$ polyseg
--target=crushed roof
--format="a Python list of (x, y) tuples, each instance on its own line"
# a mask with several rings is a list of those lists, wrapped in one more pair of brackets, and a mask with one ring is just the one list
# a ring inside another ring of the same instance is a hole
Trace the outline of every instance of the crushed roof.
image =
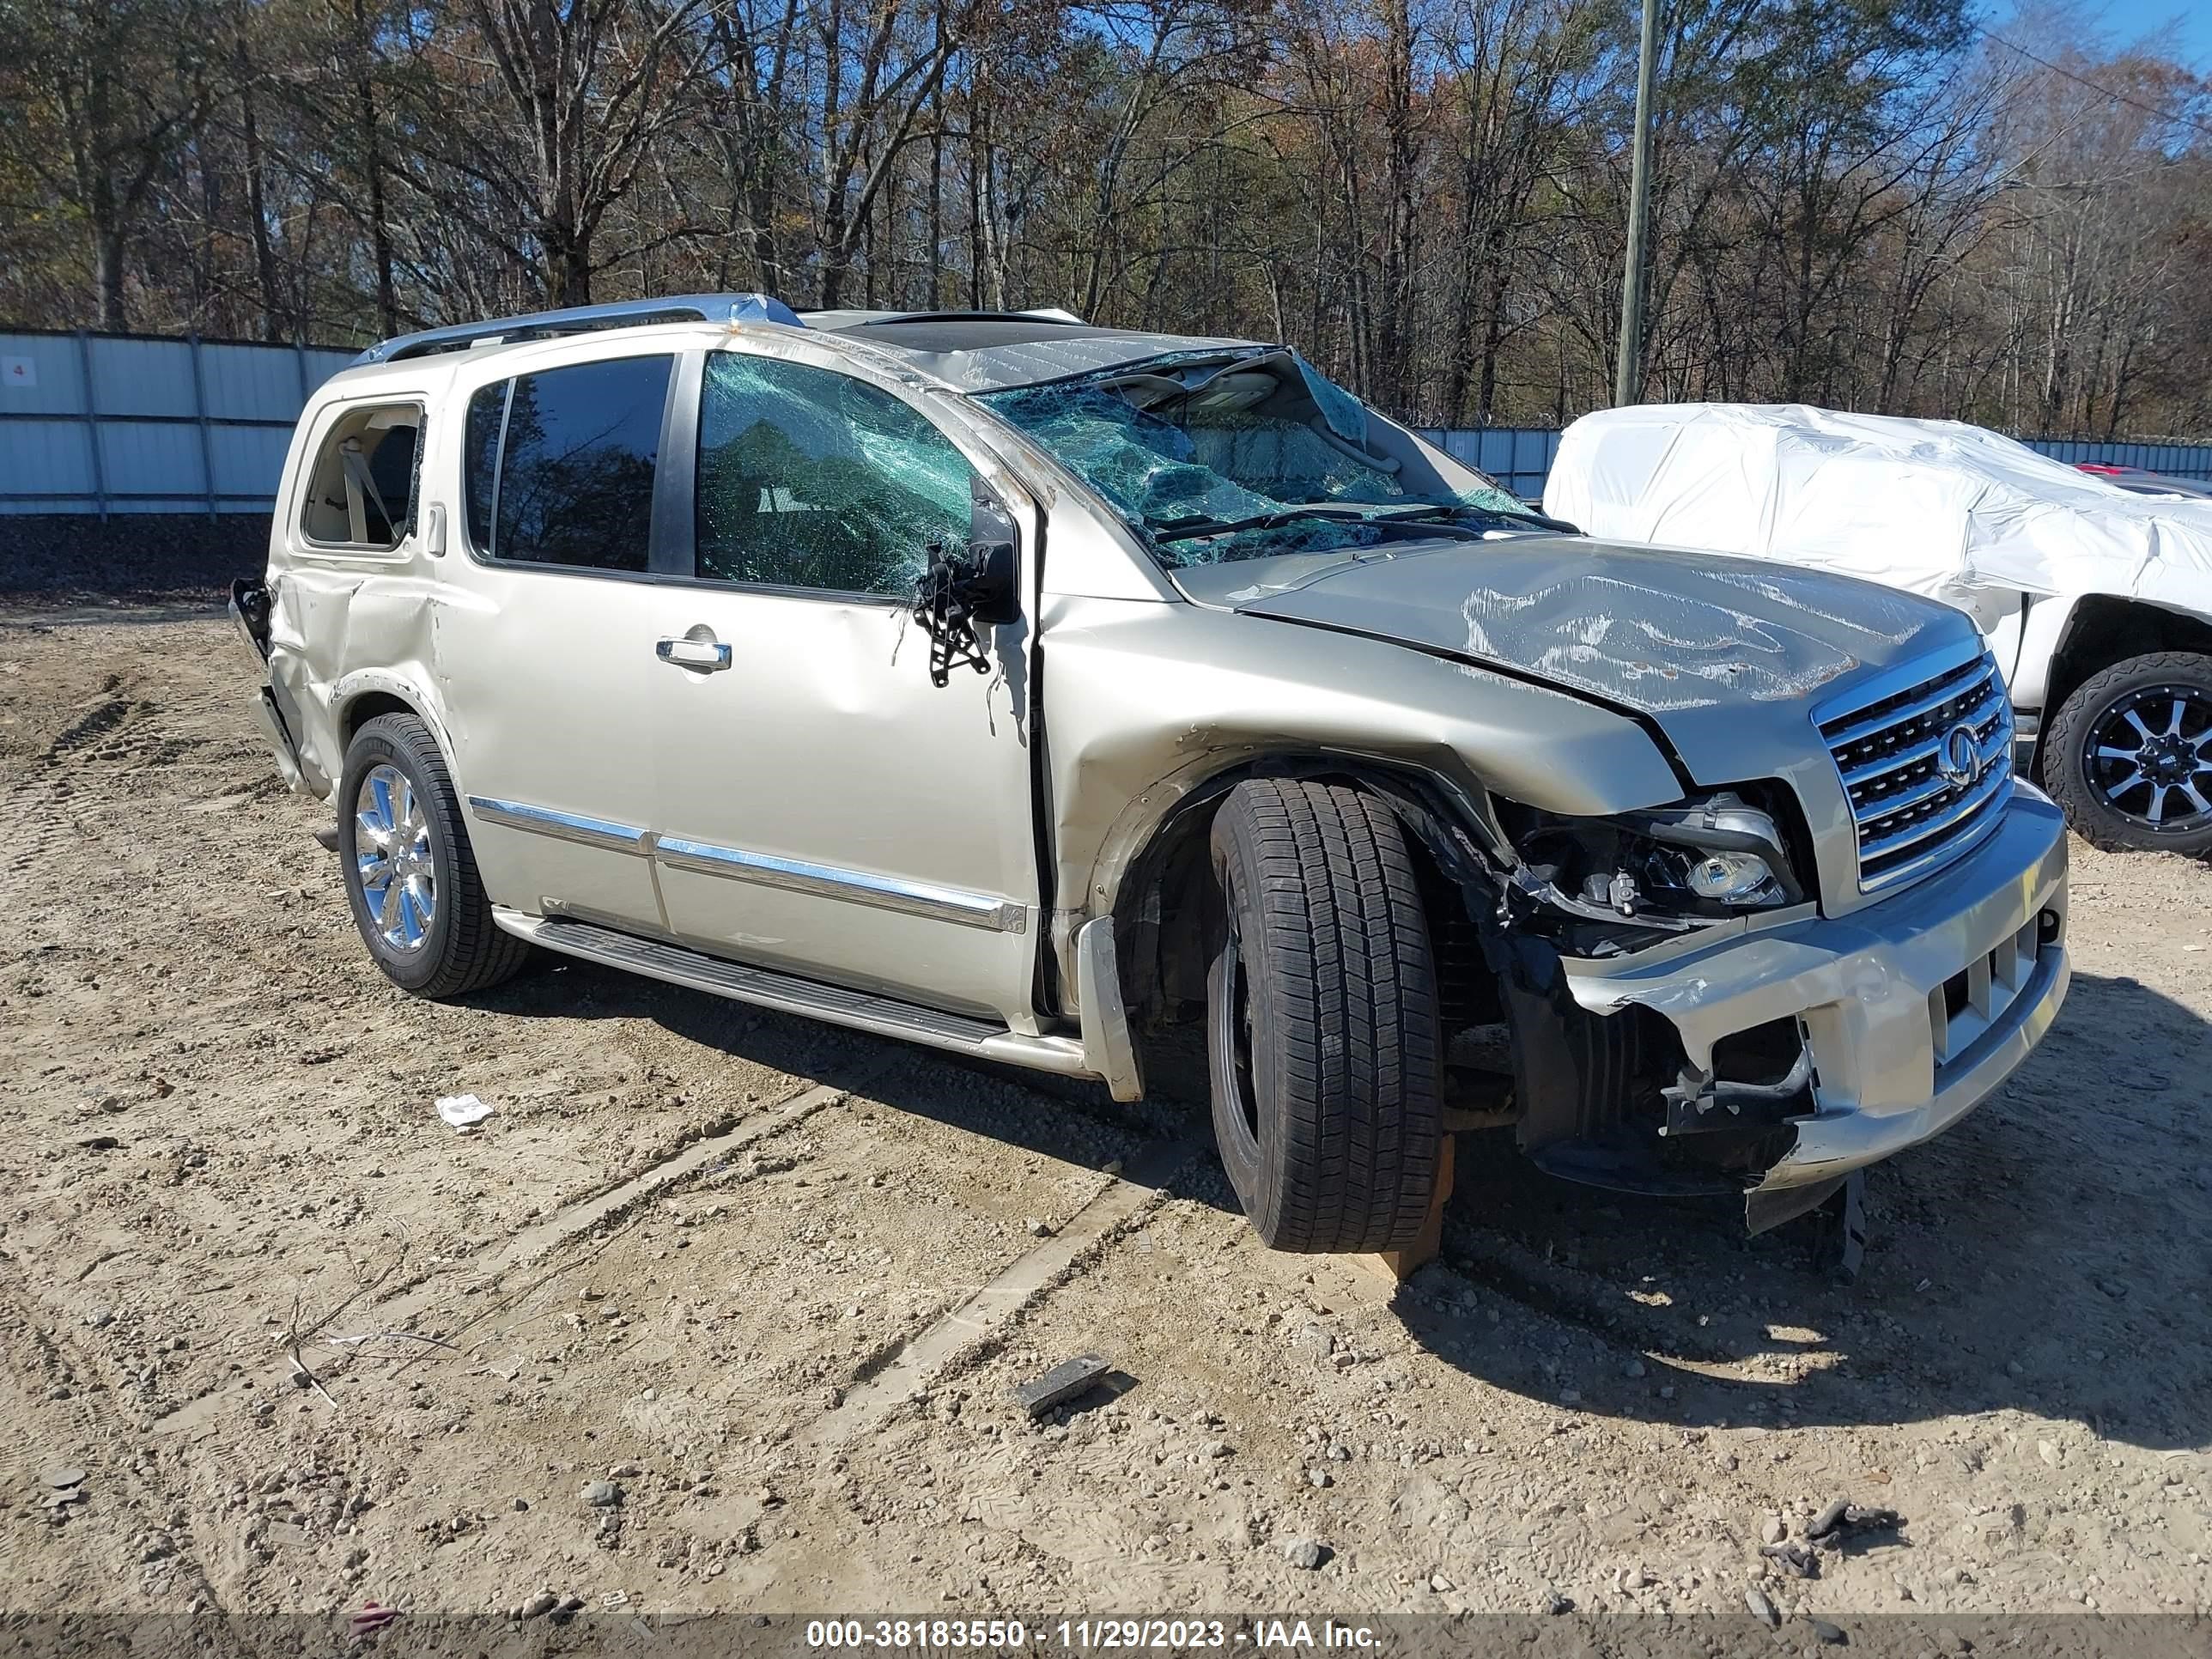
[(969, 392), (982, 392), (1032, 385), (1104, 369), (1174, 351), (1248, 346), (1252, 342), (1221, 337), (1181, 336), (1008, 317), (943, 319), (933, 318), (888, 319), (828, 329), (893, 353), (919, 370)]

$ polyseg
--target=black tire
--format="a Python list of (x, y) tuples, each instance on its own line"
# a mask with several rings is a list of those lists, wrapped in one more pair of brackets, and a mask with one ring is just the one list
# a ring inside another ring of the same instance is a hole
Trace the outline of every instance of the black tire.
[[(356, 926), (377, 966), (396, 984), (415, 994), (434, 1000), (456, 997), (489, 988), (512, 976), (528, 959), (528, 944), (497, 927), (475, 862), (459, 805), (442, 752), (425, 726), (413, 715), (392, 713), (364, 722), (348, 746), (336, 804), (339, 861)], [(428, 828), (434, 898), (428, 923), (413, 949), (398, 948), (386, 938), (364, 886), (360, 842), (362, 828), (357, 806), (365, 779), (385, 765), (399, 773), (412, 788)]]
[(1310, 1253), (1383, 1250), (1410, 1246), (1420, 1232), (1436, 1183), (1441, 1139), (1441, 1042), (1435, 962), (1412, 858), (1398, 821), (1384, 803), (1352, 788), (1310, 782), (1253, 781), (1232, 790), (1212, 824), (1212, 866), (1218, 885), (1207, 1020), (1212, 1109), (1218, 1147), (1230, 1181), (1260, 1237), (1273, 1249)]
[[(2051, 726), (2042, 765), (2045, 783), (2077, 833), (2094, 845), (2110, 850), (2161, 850), (2195, 855), (2212, 852), (2212, 812), (2200, 811), (2172, 785), (2156, 798), (2148, 784), (2118, 789), (2132, 772), (2149, 768), (2101, 757), (2099, 750), (2142, 743), (2139, 730), (2125, 718), (2130, 708), (2170, 750), (2160, 751), (2160, 776), (2173, 776), (2182, 767), (2198, 767), (2187, 781), (2199, 798), (2212, 801), (2212, 745), (2197, 753), (2197, 743), (2212, 732), (2212, 655), (2169, 651), (2130, 658), (2090, 677), (2069, 696)], [(2185, 705), (2183, 732), (2170, 740), (2165, 732), (2175, 702)], [(2163, 808), (2165, 826), (2150, 820), (2154, 807)]]

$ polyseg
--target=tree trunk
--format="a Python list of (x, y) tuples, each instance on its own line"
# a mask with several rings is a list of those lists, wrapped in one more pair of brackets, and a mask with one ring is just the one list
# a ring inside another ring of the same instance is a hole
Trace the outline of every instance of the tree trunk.
[(121, 331), (127, 327), (125, 296), (125, 235), (120, 225), (111, 222), (94, 223), (94, 274), (96, 325), (101, 331)]
[(978, 134), (983, 114), (983, 98), (987, 82), (983, 68), (980, 64), (969, 94), (967, 143), (969, 258), (967, 301), (969, 310), (982, 310), (984, 256), (982, 219), (984, 188), (982, 149)]
[[(944, 131), (944, 98), (941, 81), (930, 100), (932, 122), (927, 209), (928, 258), (927, 305), (932, 311), (944, 308), (942, 292)], [(941, 58), (945, 53), (945, 15), (947, 0), (939, 0), (934, 10), (935, 48)]]
[(287, 337), (280, 321), (283, 308), (276, 256), (269, 233), (264, 192), (264, 164), (248, 61), (242, 45), (237, 56), (240, 82), (241, 133), (245, 163), (247, 211), (263, 315), (261, 338), (275, 343)]
[[(222, 288), (218, 279), (219, 229), (225, 216), (222, 171), (210, 163), (205, 131), (195, 132), (191, 157), (199, 177), (201, 223), (191, 262), (192, 292), (188, 313), (194, 331), (228, 332), (216, 298)], [(191, 79), (195, 105), (204, 107), (211, 106), (204, 69), (196, 64)]]
[(842, 301), (845, 283), (849, 269), (849, 256), (846, 250), (846, 224), (845, 204), (842, 198), (834, 196), (824, 212), (819, 300), (823, 310), (839, 309)]
[(355, 32), (352, 42), (354, 94), (366, 177), (368, 227), (376, 277), (379, 333), (387, 338), (400, 332), (394, 276), (394, 258), (386, 214), (381, 137), (373, 80), (373, 45), (363, 0), (352, 0), (351, 12)]
[(552, 266), (550, 295), (555, 306), (563, 307), (591, 305), (592, 264), (589, 238), (585, 233), (562, 228), (563, 233), (548, 249)]
[(1508, 281), (1502, 262), (1494, 265), (1489, 289), (1477, 395), (1477, 423), (1486, 427), (1492, 424), (1495, 416), (1500, 356), (1504, 336), (1504, 297)]

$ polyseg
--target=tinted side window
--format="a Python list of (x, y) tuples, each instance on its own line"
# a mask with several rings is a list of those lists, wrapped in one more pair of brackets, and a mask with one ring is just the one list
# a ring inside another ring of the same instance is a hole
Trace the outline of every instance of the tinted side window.
[(520, 376), (512, 382), (490, 516), (489, 555), (499, 559), (591, 568), (643, 572), (647, 569), (657, 451), (672, 357), (659, 356), (606, 361)]
[(497, 477), (498, 450), (510, 382), (500, 381), (479, 389), (471, 398), (465, 426), (464, 465), (468, 536), (472, 545), (487, 555), (491, 551), (494, 495)]
[(906, 597), (926, 567), (930, 540), (967, 541), (971, 515), (972, 469), (955, 446), (910, 406), (872, 386), (818, 368), (729, 353), (712, 353), (707, 358), (702, 390), (696, 492), (697, 575), (709, 579)]

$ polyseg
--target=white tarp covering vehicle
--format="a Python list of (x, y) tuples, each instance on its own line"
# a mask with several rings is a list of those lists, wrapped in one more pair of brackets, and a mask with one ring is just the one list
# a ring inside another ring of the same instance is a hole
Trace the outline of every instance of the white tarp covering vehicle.
[(1711, 550), (1850, 574), (1942, 599), (1969, 612), (1990, 640), (2033, 750), (2029, 762), (2082, 834), (2101, 845), (2198, 852), (2212, 849), (2212, 503), (2130, 494), (2002, 436), (1962, 422), (1850, 414), (1805, 406), (1686, 404), (1617, 409), (1588, 415), (1566, 429), (1546, 488), (1544, 510), (1598, 537)]

